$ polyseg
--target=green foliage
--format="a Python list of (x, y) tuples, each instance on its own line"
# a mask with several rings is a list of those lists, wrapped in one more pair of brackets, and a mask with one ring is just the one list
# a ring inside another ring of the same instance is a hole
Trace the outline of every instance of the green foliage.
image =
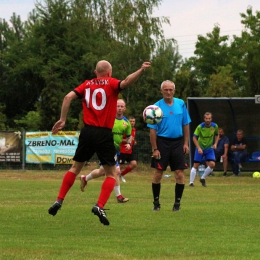
[[(28, 98), (32, 100), (21, 105), (21, 109), (18, 114), (14, 108), (8, 116), (12, 118), (28, 111), (29, 105), (36, 105), (42, 118), (41, 129), (50, 129), (55, 121), (59, 118), (61, 102), (65, 94), (76, 87), (87, 78), (94, 77), (94, 71), (96, 62), (101, 59), (108, 59), (113, 65), (113, 76), (123, 79), (128, 75), (140, 67), (143, 61), (150, 60), (157, 47), (164, 42), (162, 27), (162, 23), (170, 23), (166, 17), (156, 18), (152, 17), (152, 9), (158, 6), (159, 0), (132, 1), (128, 0), (123, 1), (85, 0), (76, 1), (48, 0), (36, 4), (36, 8), (30, 17), (29, 21), (20, 26), (28, 36), (23, 38), (21, 45), (24, 49), (23, 54), (30, 53), (30, 57), (24, 57), (22, 62), (21, 57), (17, 54), (17, 65), (13, 67), (19, 74), (19, 79), (23, 79), (26, 74), (36, 81), (25, 81), (31, 96), (23, 92), (20, 99)], [(74, 129), (82, 106), (72, 105), (66, 127)], [(122, 94), (129, 104), (133, 103), (132, 91), (128, 90)], [(24, 87), (24, 83), (17, 82), (17, 84), (12, 84), (12, 89), (8, 88), (6, 83), (6, 91), (11, 95), (18, 84)], [(9, 55), (15, 53), (14, 45), (10, 40), (10, 54), (6, 54), (6, 62)], [(13, 96), (8, 103), (9, 108), (17, 97)], [(14, 79), (8, 75), (10, 82)], [(37, 87), (33, 92), (31, 86)], [(10, 67), (6, 66), (7, 72)]]
[(246, 30), (243, 33), (241, 38), (242, 40), (242, 45), (247, 49), (247, 55), (244, 60), (245, 60), (247, 67), (247, 72), (249, 83), (249, 85), (245, 92), (250, 96), (251, 95), (260, 94), (260, 77), (259, 73), (260, 65), (260, 33), (259, 29), (260, 23), (260, 13), (258, 10), (254, 16), (253, 12), (252, 7), (248, 7), (246, 13), (247, 14), (241, 14), (242, 19), (241, 23), (245, 25)]
[[(233, 40), (226, 36), (220, 36), (220, 27), (215, 26), (212, 32), (207, 34), (207, 38), (199, 35), (196, 45), (195, 56), (190, 59), (193, 64), (193, 68), (196, 73), (197, 78), (202, 89), (206, 96), (253, 96), (259, 93), (260, 89), (260, 77), (258, 72), (260, 68), (260, 44), (259, 46), (260, 38), (259, 28), (260, 20), (260, 12), (257, 10), (255, 15), (253, 14), (252, 7), (249, 6), (246, 11), (246, 14), (240, 14), (242, 19), (241, 23), (244, 24), (245, 28), (240, 37), (234, 36)], [(231, 68), (230, 72), (227, 74), (223, 71), (219, 74), (222, 67)], [(220, 85), (227, 86), (227, 81), (229, 86), (228, 92), (221, 89)], [(230, 45), (228, 44), (230, 40)]]
[(174, 79), (176, 92), (175, 90), (175, 96), (185, 100), (187, 99), (187, 97), (193, 96), (198, 97), (203, 96), (202, 90), (198, 80), (196, 76), (196, 72), (195, 71), (191, 69), (191, 66), (190, 61), (186, 61), (180, 68), (176, 74)]
[(14, 14), (10, 19), (12, 26), (11, 28), (5, 21), (0, 22), (2, 44), (1, 55), (1, 64), (2, 68), (0, 100), (6, 107), (4, 111), (8, 119), (8, 125), (12, 128), (13, 120), (14, 118), (27, 112), (34, 109), (35, 101), (38, 97), (39, 93), (39, 89), (41, 86), (41, 81), (37, 73), (37, 69), (39, 68), (39, 62), (28, 48), (28, 30), (21, 21), (19, 15), (18, 17)]
[(215, 74), (219, 66), (225, 66), (228, 62), (228, 51), (229, 49), (227, 45), (228, 37), (226, 36), (220, 36), (220, 29), (217, 25), (213, 29), (212, 33), (207, 33), (207, 38), (200, 35), (198, 36), (198, 40), (196, 44), (196, 50), (193, 52), (198, 56), (194, 60), (194, 65), (198, 80), (199, 80), (203, 91), (205, 91), (209, 84), (209, 79), (212, 74)]
[(25, 130), (33, 131), (37, 131), (40, 130), (41, 123), (42, 119), (39, 113), (40, 112), (34, 111), (29, 111), (25, 116), (18, 120), (15, 119), (14, 121), (18, 129)]
[(6, 130), (6, 124), (7, 120), (6, 116), (3, 112), (5, 108), (5, 106), (0, 104), (0, 130)]
[(209, 86), (207, 89), (207, 93), (206, 91), (205, 96), (210, 97), (220, 97), (224, 94), (226, 98), (227, 97), (232, 97), (239, 96), (239, 90), (235, 89), (235, 84), (233, 81), (233, 77), (231, 73), (232, 69), (231, 65), (224, 66), (226, 67), (221, 66), (217, 69), (217, 73), (210, 76)]
[[(35, 8), (29, 15), (27, 21), (22, 22), (19, 15), (13, 14), (8, 23), (0, 18), (0, 103), (5, 106), (1, 111), (6, 117), (4, 125), (5, 129), (15, 127), (15, 121), (26, 117), (30, 111), (34, 111), (36, 106), (42, 120), (40, 126), (41, 130), (50, 130), (54, 123), (59, 119), (62, 100), (65, 95), (87, 79), (95, 76), (93, 72), (97, 61), (103, 59), (109, 60), (113, 67), (113, 76), (122, 79), (140, 67), (143, 61), (152, 61), (152, 68), (145, 72), (135, 85), (120, 93), (127, 103), (127, 110), (126, 115), (132, 115), (136, 117), (136, 127), (141, 130), (146, 128), (142, 118), (142, 112), (144, 108), (161, 98), (160, 88), (161, 82), (167, 79), (175, 81), (176, 85), (176, 96), (185, 100), (190, 96), (253, 96), (260, 93), (260, 34), (259, 30), (260, 20), (260, 11), (253, 13), (253, 9), (249, 6), (245, 13), (241, 14), (241, 22), (245, 27), (240, 37), (236, 36), (232, 39), (226, 35), (221, 36), (220, 27), (216, 25), (206, 36), (198, 35), (194, 57), (183, 60), (178, 51), (178, 43), (173, 39), (165, 40), (162, 25), (170, 23), (168, 17), (153, 17), (153, 10), (160, 5), (161, 0), (44, 0), (36, 3)], [(73, 102), (69, 111), (66, 129), (77, 129), (82, 124), (79, 119), (81, 110), (80, 102)]]
[(242, 39), (238, 37), (234, 37), (234, 41), (231, 43), (230, 50), (230, 58), (231, 56), (230, 62), (232, 69), (233, 80), (236, 86), (237, 87), (235, 88), (240, 90), (240, 96), (251, 96), (249, 95), (245, 95), (246, 91), (247, 88), (248, 90), (249, 84), (247, 73), (247, 65), (245, 61), (246, 54), (245, 56), (246, 51), (243, 46), (243, 41)]

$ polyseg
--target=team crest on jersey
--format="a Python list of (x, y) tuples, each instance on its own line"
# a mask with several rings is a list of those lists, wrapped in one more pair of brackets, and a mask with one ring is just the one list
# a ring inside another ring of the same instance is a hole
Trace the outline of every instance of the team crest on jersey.
[(123, 122), (123, 126), (126, 127), (127, 125), (127, 123), (125, 122)]

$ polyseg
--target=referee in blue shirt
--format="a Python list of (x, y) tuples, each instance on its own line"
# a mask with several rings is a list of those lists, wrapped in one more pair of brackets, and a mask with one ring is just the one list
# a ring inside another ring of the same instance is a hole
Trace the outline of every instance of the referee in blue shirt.
[(152, 184), (153, 199), (154, 211), (159, 211), (161, 206), (159, 201), (162, 175), (169, 165), (172, 172), (173, 170), (176, 181), (175, 192), (175, 198), (172, 211), (180, 211), (180, 203), (184, 189), (185, 184), (184, 175), (184, 171), (188, 166), (185, 157), (185, 155), (189, 153), (189, 146), (188, 142), (189, 136), (189, 124), (191, 120), (185, 104), (183, 100), (174, 97), (175, 89), (175, 84), (171, 81), (167, 80), (162, 82), (161, 87), (161, 91), (163, 98), (154, 104), (162, 109), (163, 113), (163, 119), (159, 124), (155, 125), (147, 124), (150, 129), (150, 140), (152, 148), (152, 153), (151, 167), (155, 169)]

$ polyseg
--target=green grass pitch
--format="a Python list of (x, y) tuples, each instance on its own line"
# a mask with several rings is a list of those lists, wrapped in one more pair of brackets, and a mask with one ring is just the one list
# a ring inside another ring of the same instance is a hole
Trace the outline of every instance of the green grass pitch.
[[(103, 178), (90, 181), (87, 186), (85, 192), (80, 191), (78, 178), (67, 196), (62, 207), (55, 217), (49, 215), (47, 211), (56, 198), (65, 171), (20, 171), (0, 170), (0, 260), (7, 260), (52, 260), (76, 260), (87, 259), (104, 260), (161, 259), (224, 260), (231, 259), (238, 260), (260, 259), (259, 234), (260, 212), (260, 179), (252, 178), (252, 173), (243, 173), (242, 178), (222, 177), (221, 173), (215, 173), (214, 177), (207, 177), (207, 187), (202, 187), (197, 176), (194, 188), (188, 186), (189, 180), (189, 171), (186, 172), (186, 183), (180, 212), (172, 212), (175, 183), (172, 172), (166, 171), (173, 176), (168, 178), (163, 178), (160, 198), (161, 208), (159, 212), (152, 212), (153, 203), (151, 184), (153, 172), (149, 166), (141, 165), (136, 170), (126, 175), (127, 183), (121, 183), (122, 194), (131, 200), (124, 204), (117, 203), (113, 192), (105, 208), (111, 209), (106, 212), (110, 223), (109, 227), (102, 225), (97, 217), (92, 214), (91, 210), (98, 197)], [(83, 173), (86, 174), (97, 166), (92, 164), (85, 167)]]

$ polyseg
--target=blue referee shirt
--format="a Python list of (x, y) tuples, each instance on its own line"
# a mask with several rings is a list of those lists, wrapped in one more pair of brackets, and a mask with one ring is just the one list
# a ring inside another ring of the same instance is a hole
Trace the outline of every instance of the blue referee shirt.
[(178, 138), (183, 136), (183, 127), (191, 122), (190, 116), (189, 115), (185, 104), (183, 100), (174, 97), (173, 100), (174, 101), (172, 105), (171, 106), (165, 103), (164, 99), (162, 99), (153, 104), (161, 108), (163, 112), (163, 117), (162, 121), (158, 124), (155, 125), (147, 124), (147, 127), (154, 129), (157, 131), (157, 136), (160, 136), (168, 138)]

